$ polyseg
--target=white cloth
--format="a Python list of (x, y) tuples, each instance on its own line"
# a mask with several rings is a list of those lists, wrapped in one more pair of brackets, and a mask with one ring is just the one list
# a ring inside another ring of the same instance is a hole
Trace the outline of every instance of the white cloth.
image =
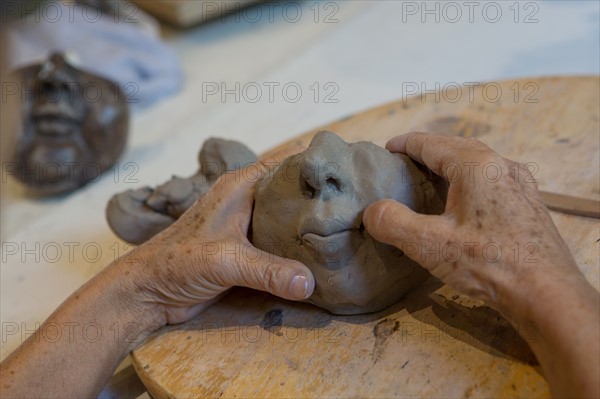
[(180, 64), (173, 51), (160, 40), (157, 25), (152, 19), (131, 3), (119, 4), (122, 22), (112, 14), (104, 13), (90, 6), (79, 6), (69, 2), (44, 2), (37, 9), (22, 17), (13, 19), (7, 27), (8, 47), (8, 66), (12, 69), (44, 61), (52, 52), (58, 51), (67, 53), (68, 57), (78, 68), (106, 78), (119, 84), (134, 107), (147, 105), (178, 90), (184, 81)]

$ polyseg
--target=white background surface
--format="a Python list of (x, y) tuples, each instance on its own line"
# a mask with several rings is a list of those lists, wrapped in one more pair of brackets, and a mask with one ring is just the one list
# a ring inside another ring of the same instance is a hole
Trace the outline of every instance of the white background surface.
[[(187, 176), (196, 171), (196, 154), (205, 138), (215, 136), (240, 140), (259, 153), (309, 129), (363, 109), (402, 97), (408, 84), (431, 90), (452, 83), (479, 82), (540, 75), (599, 74), (600, 11), (598, 1), (532, 2), (520, 1), (476, 2), (471, 16), (465, 2), (458, 1), (453, 9), (445, 8), (446, 2), (426, 2), (427, 9), (440, 11), (423, 15), (423, 2), (379, 1), (293, 2), (295, 6), (265, 5), (182, 32), (164, 28), (165, 39), (173, 46), (180, 57), (186, 76), (185, 88), (179, 93), (135, 114), (132, 119), (128, 149), (117, 166), (97, 182), (64, 197), (41, 200), (29, 199), (17, 181), (2, 175), (2, 254), (0, 303), (2, 330), (1, 358), (5, 357), (72, 292), (128, 247), (109, 230), (104, 218), (104, 206), (114, 193), (144, 185), (155, 185), (169, 179), (172, 174)], [(242, 88), (238, 102), (233, 95), (208, 95), (206, 88), (225, 84), (228, 89), (235, 89), (237, 82)], [(297, 103), (285, 98), (282, 88), (286, 83), (301, 87), (302, 93)], [(265, 81), (277, 85), (271, 102)], [(262, 96), (254, 103), (255, 92), (251, 87), (262, 86)], [(126, 165), (127, 161), (137, 164), (134, 175)], [(318, 102), (314, 97), (315, 82), (320, 86)], [(330, 103), (323, 98), (335, 90)], [(463, 14), (455, 24), (457, 8)], [(302, 11), (302, 17), (296, 18), (297, 5)], [(502, 16), (496, 17), (496, 8), (501, 8)], [(16, 326), (16, 334), (8, 334)]]

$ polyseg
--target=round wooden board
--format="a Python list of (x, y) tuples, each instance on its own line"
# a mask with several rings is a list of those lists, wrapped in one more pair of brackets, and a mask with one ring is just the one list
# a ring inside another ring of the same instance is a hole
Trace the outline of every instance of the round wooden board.
[[(526, 343), (537, 338), (534, 326), (519, 326), (523, 339), (495, 311), (431, 279), (398, 304), (375, 314), (355, 316), (336, 316), (310, 305), (290, 302), (248, 289), (235, 289), (220, 302), (195, 319), (184, 324), (165, 328), (132, 353), (134, 366), (150, 393), (157, 398), (241, 397), (245, 398), (288, 397), (549, 397), (548, 387)], [(414, 130), (478, 138), (508, 158), (531, 163), (542, 190), (599, 200), (600, 138), (599, 131), (600, 81), (598, 77), (562, 77), (506, 81), (472, 88), (462, 87), (399, 101), (348, 117), (305, 134), (278, 148), (296, 143), (307, 145), (317, 130), (332, 130), (348, 141), (369, 140), (381, 145), (397, 134)], [(553, 218), (584, 273), (595, 288), (599, 289), (599, 221), (552, 212)]]

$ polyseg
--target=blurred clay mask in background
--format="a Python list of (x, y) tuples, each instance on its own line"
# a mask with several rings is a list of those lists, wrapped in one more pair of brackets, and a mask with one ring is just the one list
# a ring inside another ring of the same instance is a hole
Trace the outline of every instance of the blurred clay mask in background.
[(15, 176), (30, 188), (32, 192), (43, 195), (69, 192), (97, 178), (114, 164), (125, 148), (128, 128), (129, 111), (124, 95), (117, 85), (103, 78), (80, 70), (69, 64), (61, 54), (53, 54), (45, 63), (22, 68), (19, 72), (23, 78), (22, 94), (23, 110), (23, 130), (18, 139), (15, 157)]
[(394, 247), (375, 241), (362, 226), (362, 213), (368, 205), (381, 199), (390, 198), (398, 200), (417, 212), (427, 214), (440, 214), (444, 210), (447, 185), (431, 172), (403, 155), (390, 152), (369, 142), (347, 143), (331, 132), (320, 132), (313, 139), (308, 150), (288, 158), (259, 182), (256, 189), (252, 228), (252, 241), (256, 247), (281, 256), (298, 260), (310, 268), (316, 279), (315, 291), (307, 301), (337, 314), (354, 314), (378, 311), (396, 302), (429, 277), (429, 273)]

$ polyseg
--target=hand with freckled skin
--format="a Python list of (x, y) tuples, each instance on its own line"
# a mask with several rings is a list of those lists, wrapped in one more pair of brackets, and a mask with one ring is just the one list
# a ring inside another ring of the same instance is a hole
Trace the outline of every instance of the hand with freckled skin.
[[(202, 197), (172, 225), (132, 252), (114, 262), (74, 293), (15, 351), (0, 364), (0, 397), (96, 397), (124, 357), (154, 331), (167, 324), (181, 323), (197, 315), (220, 298), (232, 286), (243, 286), (265, 291), (290, 300), (304, 300), (313, 293), (314, 279), (309, 269), (299, 262), (285, 259), (259, 250), (252, 245), (247, 237), (254, 197), (254, 185), (266, 171), (264, 164), (256, 163), (245, 168), (222, 175), (210, 191)], [(58, 328), (65, 332), (51, 342), (44, 338), (46, 328)], [(99, 333), (96, 339), (90, 340), (81, 326), (94, 325)], [(276, 153), (265, 162), (274, 163), (293, 152)]]
[[(256, 163), (242, 170), (228, 173), (221, 177), (214, 187), (169, 228), (158, 234), (122, 260), (133, 273), (132, 283), (145, 293), (144, 301), (158, 305), (163, 311), (166, 324), (180, 323), (190, 319), (212, 303), (225, 291), (233, 286), (243, 286), (265, 291), (286, 299), (297, 300), (306, 299), (314, 290), (314, 279), (309, 269), (300, 262), (280, 257), (255, 248), (247, 237), (254, 199), (254, 185), (267, 170), (263, 163)], [(288, 151), (279, 153), (265, 162), (272, 163), (292, 153)]]
[(411, 133), (391, 139), (385, 147), (390, 151), (404, 153), (447, 180), (450, 184), (445, 211), (442, 215), (420, 215), (394, 200), (383, 200), (369, 206), (362, 215), (365, 227), (377, 240), (396, 246), (448, 285), (474, 298), (482, 300), (502, 313), (517, 328), (527, 325), (536, 326), (537, 335), (527, 340), (539, 360), (554, 396), (600, 397), (600, 295), (585, 279), (553, 222), (539, 195), (536, 181), (525, 166), (502, 157), (478, 140), (419, 133)]

